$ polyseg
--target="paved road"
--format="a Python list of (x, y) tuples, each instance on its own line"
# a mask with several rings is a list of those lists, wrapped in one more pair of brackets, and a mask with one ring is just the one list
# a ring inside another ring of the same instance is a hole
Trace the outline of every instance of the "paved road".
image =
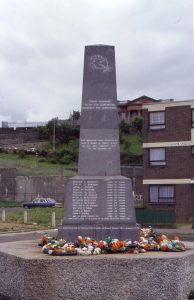
[[(17, 241), (32, 240), (40, 240), (40, 239), (44, 232), (45, 234), (45, 230), (39, 230), (35, 231), (28, 232), (12, 233), (4, 233), (0, 234), (0, 243), (11, 242)], [(49, 229), (51, 230), (46, 230), (52, 237), (56, 237), (57, 235), (57, 229)]]

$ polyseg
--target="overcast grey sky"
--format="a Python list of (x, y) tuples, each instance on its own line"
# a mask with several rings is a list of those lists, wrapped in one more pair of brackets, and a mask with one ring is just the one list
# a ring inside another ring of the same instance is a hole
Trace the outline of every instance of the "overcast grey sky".
[(0, 0), (0, 120), (25, 121), (45, 121), (55, 117), (63, 119), (68, 118), (70, 113), (74, 110), (80, 110), (81, 102), (84, 50), (84, 45), (97, 44), (108, 44), (115, 45), (117, 77), (117, 91), (119, 100), (134, 99), (144, 94), (157, 99), (173, 98), (179, 100), (194, 99), (194, 62), (193, 39), (193, 0), (30, 0)]

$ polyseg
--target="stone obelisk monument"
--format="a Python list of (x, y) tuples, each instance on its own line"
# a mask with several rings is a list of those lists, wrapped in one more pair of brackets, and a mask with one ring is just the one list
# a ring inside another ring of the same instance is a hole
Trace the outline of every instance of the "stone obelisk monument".
[(125, 177), (121, 176), (120, 169), (119, 135), (117, 105), (116, 77), (115, 62), (115, 52), (113, 46), (99, 45), (85, 46), (85, 52), (82, 101), (80, 132), (78, 175), (68, 180), (65, 197), (63, 225), (60, 226), (58, 236), (68, 240), (75, 240), (78, 235), (88, 236), (99, 240), (109, 236), (114, 238), (125, 239), (129, 238), (136, 239), (138, 236), (138, 229), (136, 225), (135, 214), (132, 192), (131, 180)]

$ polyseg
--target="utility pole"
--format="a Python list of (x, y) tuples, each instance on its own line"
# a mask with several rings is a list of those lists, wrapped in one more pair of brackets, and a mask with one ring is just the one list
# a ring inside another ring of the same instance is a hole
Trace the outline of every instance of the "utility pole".
[(53, 121), (53, 152), (55, 152), (55, 134), (56, 128), (55, 124), (56, 118), (54, 118)]

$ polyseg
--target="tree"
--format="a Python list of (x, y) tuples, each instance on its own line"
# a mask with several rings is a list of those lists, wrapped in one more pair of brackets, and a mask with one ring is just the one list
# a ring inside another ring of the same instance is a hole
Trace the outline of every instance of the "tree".
[(73, 109), (73, 113), (70, 114), (69, 120), (76, 121), (74, 120), (79, 120), (80, 118), (80, 112), (78, 111), (74, 111)]
[(127, 123), (123, 120), (122, 120), (119, 125), (120, 136), (122, 134), (130, 134), (130, 129), (131, 125)]
[(38, 128), (39, 136), (39, 137), (43, 139), (43, 138), (53, 140), (53, 143), (55, 144), (69, 143), (70, 140), (74, 140), (79, 139), (79, 133), (80, 131), (78, 126), (76, 126), (72, 125), (67, 122), (59, 122), (59, 120), (58, 118), (54, 118), (48, 122), (46, 126), (42, 126)]
[(136, 117), (133, 121), (133, 123), (132, 124), (135, 129), (140, 132), (142, 131), (143, 121), (141, 117)]

